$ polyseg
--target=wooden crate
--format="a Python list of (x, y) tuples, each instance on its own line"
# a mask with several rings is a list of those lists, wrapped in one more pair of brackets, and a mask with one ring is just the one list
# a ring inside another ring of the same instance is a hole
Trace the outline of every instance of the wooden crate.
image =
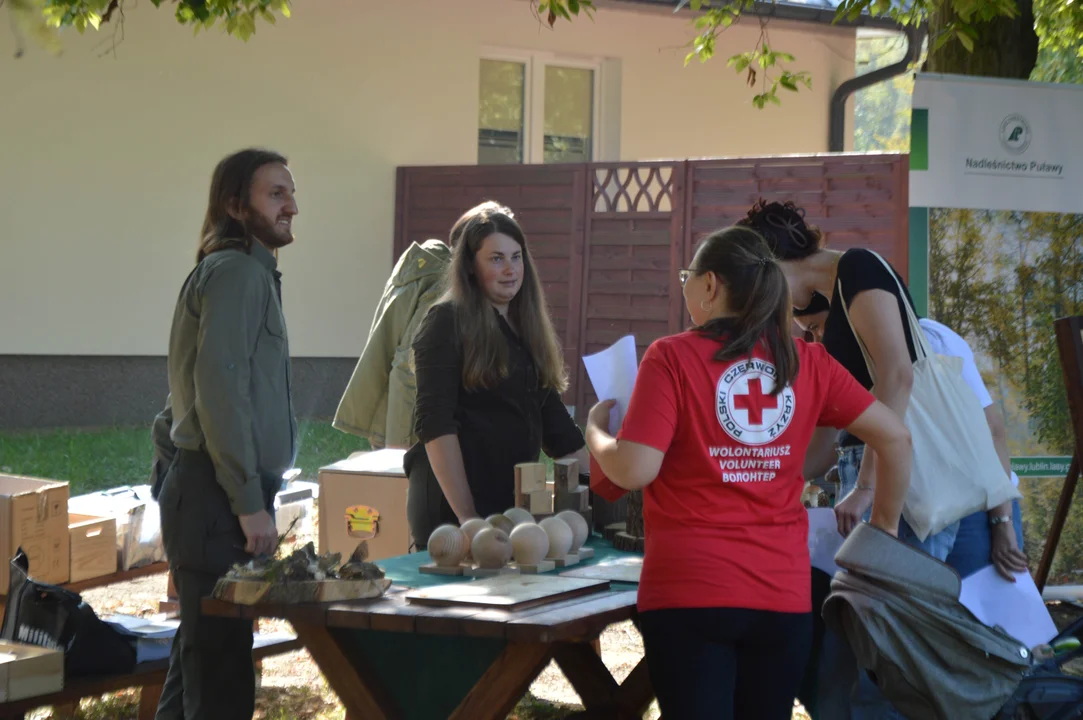
[(69, 514), (70, 553), (70, 583), (99, 577), (117, 572), (118, 566), (117, 541), (117, 526), (116, 519), (76, 514)]

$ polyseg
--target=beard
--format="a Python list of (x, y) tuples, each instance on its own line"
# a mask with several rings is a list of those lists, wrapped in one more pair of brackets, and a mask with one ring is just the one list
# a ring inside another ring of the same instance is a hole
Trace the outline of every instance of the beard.
[(246, 228), (249, 234), (270, 250), (275, 250), (291, 244), (295, 238), (290, 228), (279, 227), (275, 221), (269, 220), (262, 214), (252, 211), (246, 221)]

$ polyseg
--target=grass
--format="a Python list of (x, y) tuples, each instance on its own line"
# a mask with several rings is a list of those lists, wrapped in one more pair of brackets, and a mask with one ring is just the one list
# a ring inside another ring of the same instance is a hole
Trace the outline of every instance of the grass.
[[(146, 427), (116, 427), (88, 430), (17, 431), (0, 433), (0, 472), (59, 480), (69, 482), (73, 496), (105, 489), (148, 483), (152, 456), (150, 428)], [(320, 467), (342, 459), (354, 451), (370, 449), (366, 440), (337, 431), (326, 421), (301, 421), (299, 429), (297, 467), (302, 468), (302, 477), (315, 481)]]

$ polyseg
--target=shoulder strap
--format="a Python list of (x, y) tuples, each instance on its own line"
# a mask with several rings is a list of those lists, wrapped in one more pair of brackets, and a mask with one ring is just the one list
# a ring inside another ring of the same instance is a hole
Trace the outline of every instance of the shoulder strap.
[[(891, 267), (877, 252), (869, 250), (882, 264), (895, 281), (899, 291), (899, 299), (905, 308), (911, 336), (919, 359), (933, 354), (915, 313), (907, 300), (901, 284)], [(841, 278), (836, 276), (837, 287), (839, 298), (844, 314), (864, 357), (869, 374), (874, 384), (876, 380), (874, 363), (860, 335), (853, 326), (842, 290)]]

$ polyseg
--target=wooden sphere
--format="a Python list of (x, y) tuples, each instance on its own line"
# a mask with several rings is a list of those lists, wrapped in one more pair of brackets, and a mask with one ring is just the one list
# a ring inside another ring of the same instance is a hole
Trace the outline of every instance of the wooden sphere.
[(461, 528), (467, 537), (467, 554), (465, 559), (469, 560), (472, 556), (470, 550), (470, 545), (476, 533), (482, 529), (492, 527), (484, 518), (476, 517), (468, 520), (461, 525)]
[(478, 531), (487, 527), (492, 527), (489, 522), (481, 518), (471, 518), (462, 524), (461, 528), (471, 542)]
[(562, 559), (566, 557), (572, 544), (573, 538), (573, 531), (563, 519), (553, 516), (542, 520), (538, 525), (545, 531), (549, 538), (549, 547), (546, 557), (548, 559)]
[(549, 548), (549, 536), (541, 526), (534, 523), (524, 523), (515, 527), (510, 536), (513, 548), (513, 556), (518, 565), (536, 565), (547, 555)]
[(471, 544), (471, 554), (476, 562), (481, 568), (490, 569), (498, 569), (505, 566), (512, 556), (512, 544), (508, 535), (497, 527), (483, 528), (476, 533)]
[(501, 514), (494, 514), (487, 517), (486, 520), (491, 526), (500, 530), (509, 536), (515, 525), (515, 524), (511, 519)]
[(580, 513), (570, 510), (565, 510), (555, 516), (566, 522), (573, 532), (573, 538), (569, 553), (576, 554), (586, 541), (589, 535), (589, 530), (587, 522)]
[(452, 567), (461, 563), (466, 556), (470, 548), (469, 541), (462, 529), (454, 525), (446, 524), (436, 527), (429, 538), (427, 549), (431, 558), (440, 567)]
[(524, 508), (518, 507), (513, 507), (505, 511), (503, 515), (512, 521), (515, 527), (516, 526), (526, 523), (535, 524), (535, 519), (531, 513)]

